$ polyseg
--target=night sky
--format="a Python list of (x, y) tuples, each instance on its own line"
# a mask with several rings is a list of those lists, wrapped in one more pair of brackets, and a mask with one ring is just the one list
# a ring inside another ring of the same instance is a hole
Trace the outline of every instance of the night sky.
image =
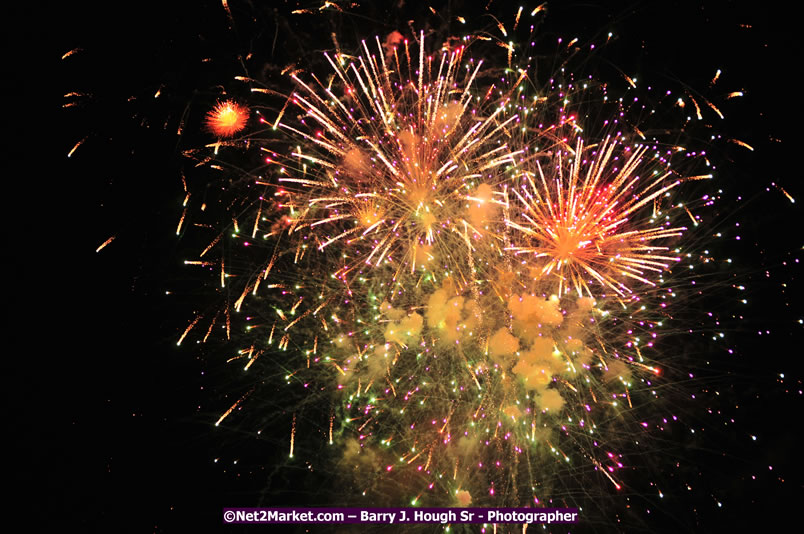
[[(308, 504), (309, 484), (338, 484), (335, 474), (314, 474), (304, 483), (305, 470), (269, 474), (286, 454), (286, 428), (276, 429), (274, 440), (256, 440), (242, 431), (212, 427), (239, 387), (215, 360), (213, 351), (200, 356), (193, 346), (176, 347), (176, 340), (198, 310), (210, 304), (200, 276), (181, 265), (195, 239), (175, 237), (183, 197), (181, 149), (210, 142), (200, 127), (203, 114), (240, 70), (238, 56), (254, 55), (247, 65), (263, 65), (260, 77), (281, 87), (279, 70), (298, 58), (312, 59), (333, 46), (329, 35), (336, 30), (345, 45), (395, 30), (408, 31), (408, 19), (437, 27), (440, 22), (424, 5), (396, 7), (353, 6), (346, 15), (292, 15), (299, 6), (315, 10), (319, 4), (231, 1), (234, 29), (220, 2), (174, 2), (168, 7), (138, 3), (51, 7), (54, 31), (40, 36), (55, 74), (28, 83), (52, 87), (51, 123), (58, 126), (53, 140), (51, 124), (39, 131), (42, 147), (58, 164), (46, 188), (31, 178), (21, 178), (34, 201), (25, 211), (36, 234), (22, 240), (32, 253), (6, 254), (15, 277), (12, 302), (26, 319), (14, 327), (10, 394), (5, 396), (12, 423), (6, 427), (12, 476), (5, 480), (42, 529), (84, 532), (179, 532), (220, 530), (223, 506)], [(672, 495), (639, 523), (581, 524), (572, 532), (735, 532), (784, 524), (804, 495), (800, 467), (802, 397), (801, 254), (801, 180), (797, 128), (801, 120), (798, 76), (801, 48), (792, 15), (760, 3), (650, 2), (622, 4), (575, 2), (549, 4), (543, 28), (552, 35), (597, 40), (612, 30), (618, 39), (603, 56), (619, 69), (662, 84), (663, 79), (705, 91), (718, 68), (722, 70), (720, 93), (743, 90), (745, 97), (729, 101), (717, 133), (751, 144), (753, 152), (733, 144), (718, 154), (721, 185), (734, 209), (724, 216), (724, 228), (740, 223), (740, 242), (724, 245), (736, 263), (749, 305), (727, 327), (733, 358), (715, 357), (708, 378), (691, 383), (691, 392), (718, 388), (723, 397), (710, 416), (701, 402), (689, 404), (689, 417), (698, 419), (706, 437), (676, 448), (685, 464), (700, 488), (693, 496)], [(483, 2), (432, 3), (437, 12), (479, 18), (484, 16)], [(517, 8), (492, 1), (489, 11), (510, 21)], [(700, 302), (728, 315), (736, 303), (715, 298)], [(98, 254), (95, 248), (112, 236), (116, 238)], [(797, 199), (792, 205), (775, 183)], [(84, 96), (57, 101), (71, 91)]]

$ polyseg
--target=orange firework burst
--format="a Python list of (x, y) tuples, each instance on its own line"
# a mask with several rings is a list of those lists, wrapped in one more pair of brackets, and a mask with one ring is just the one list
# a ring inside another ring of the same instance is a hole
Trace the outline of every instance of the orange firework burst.
[(248, 120), (249, 108), (230, 100), (216, 103), (218, 104), (206, 115), (206, 127), (210, 132), (219, 137), (230, 137), (244, 129)]
[[(327, 84), (310, 85), (293, 75), (299, 89), (291, 99), (306, 115), (306, 126), (280, 125), (310, 143), (293, 151), (293, 163), (284, 167), (279, 181), (297, 188), (291, 198), (300, 214), (291, 232), (313, 229), (319, 250), (337, 243), (349, 246), (348, 260), (341, 273), (360, 267), (393, 264), (397, 273), (431, 265), (447, 266), (465, 274), (469, 252), (483, 233), (484, 218), (475, 205), (493, 203), (490, 188), (500, 182), (506, 164), (512, 164), (517, 152), (504, 142), (518, 117), (504, 115), (505, 96), (489, 104), (471, 91), (482, 61), (462, 69), (465, 47), (441, 51), (436, 58), (425, 55), (422, 33), (418, 54), (411, 54), (406, 40), (402, 52), (383, 48), (378, 39), (374, 54), (364, 42), (362, 55), (354, 58), (326, 56), (335, 72), (336, 89)], [(312, 125), (314, 132), (302, 131)]]
[[(541, 275), (557, 274), (560, 294), (575, 289), (579, 295), (593, 295), (588, 282), (595, 282), (623, 296), (632, 292), (625, 282), (628, 277), (653, 286), (647, 272), (660, 273), (680, 258), (669, 255), (668, 248), (652, 243), (658, 240), (681, 235), (686, 228), (669, 226), (658, 219), (658, 199), (681, 182), (671, 178), (668, 169), (643, 165), (648, 146), (629, 147), (608, 138), (595, 148), (592, 160), (585, 159), (583, 141), (578, 139), (575, 149), (556, 150), (546, 172), (537, 160), (536, 165), (537, 173), (523, 172), (521, 190), (513, 190), (522, 207), (518, 220), (506, 220), (507, 226), (519, 231), (528, 243), (508, 247), (517, 254), (528, 254), (540, 259)], [(652, 202), (653, 210), (645, 210)]]

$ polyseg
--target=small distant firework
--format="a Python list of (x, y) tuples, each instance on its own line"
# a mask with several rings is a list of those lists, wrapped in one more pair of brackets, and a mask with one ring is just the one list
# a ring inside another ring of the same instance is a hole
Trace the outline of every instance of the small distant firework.
[(222, 102), (218, 102), (214, 108), (207, 114), (205, 122), (207, 130), (220, 138), (231, 137), (244, 129), (248, 121), (249, 113), (249, 108), (231, 100), (227, 100)]

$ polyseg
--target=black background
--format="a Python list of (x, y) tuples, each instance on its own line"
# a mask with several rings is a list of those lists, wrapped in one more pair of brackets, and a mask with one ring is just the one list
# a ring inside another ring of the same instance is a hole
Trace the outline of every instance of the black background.
[[(256, 505), (265, 476), (212, 462), (232, 438), (211, 427), (224, 405), (211, 403), (203, 362), (189, 349), (176, 349), (175, 342), (197, 305), (192, 298), (166, 298), (165, 290), (187, 285), (174, 232), (182, 195), (176, 125), (186, 111), (192, 125), (215, 84), (227, 83), (236, 70), (236, 55), (251, 52), (278, 66), (331, 46), (326, 16), (293, 16), (297, 3), (251, 4), (232, 0), (233, 29), (220, 2), (136, 3), (24, 8), (8, 21), (9, 70), (18, 74), (15, 91), (35, 94), (45, 86), (48, 112), (43, 123), (24, 127), (18, 135), (34, 153), (15, 182), (22, 192), (7, 197), (9, 220), (9, 247), (4, 253), (12, 287), (10, 338), (6, 438), (12, 446), (5, 458), (11, 469), (6, 483), (20, 499), (13, 507), (31, 512), (36, 525), (85, 532), (175, 532), (219, 530), (222, 507)], [(625, 71), (656, 78), (667, 76), (701, 88), (722, 68), (724, 90), (743, 90), (747, 95), (731, 108), (721, 131), (755, 146), (753, 154), (738, 148), (728, 153), (729, 189), (749, 200), (733, 219), (743, 223), (745, 247), (735, 250), (745, 269), (752, 302), (742, 326), (731, 334), (739, 350), (726, 388), (739, 403), (735, 436), (758, 435), (757, 444), (736, 443), (706, 480), (724, 504), (673, 501), (683, 519), (666, 530), (712, 532), (782, 525), (803, 495), (800, 465), (801, 345), (799, 267), (791, 261), (801, 249), (800, 210), (769, 184), (777, 182), (799, 200), (802, 187), (797, 134), (802, 99), (797, 81), (801, 52), (792, 13), (761, 3), (648, 2), (622, 5), (573, 2), (550, 4), (545, 29), (560, 36), (592, 38), (614, 30), (619, 39), (613, 60)], [(426, 6), (366, 5), (336, 30), (355, 36), (383, 35), (429, 17)], [(60, 109), (59, 99), (71, 90), (90, 94), (78, 108)], [(468, 17), (484, 15), (483, 5), (432, 6)], [(516, 8), (493, 2), (490, 10), (511, 19)], [(628, 524), (594, 525), (594, 531), (632, 531)], [(56, 167), (45, 177), (37, 158), (54, 158)], [(98, 255), (94, 250), (112, 234), (118, 237)], [(27, 50), (44, 50), (43, 64), (28, 56)], [(70, 159), (65, 155), (82, 138), (85, 142)], [(58, 58), (74, 47), (82, 50), (64, 61)], [(163, 97), (147, 99), (161, 88)], [(649, 530), (665, 530), (659, 522)]]

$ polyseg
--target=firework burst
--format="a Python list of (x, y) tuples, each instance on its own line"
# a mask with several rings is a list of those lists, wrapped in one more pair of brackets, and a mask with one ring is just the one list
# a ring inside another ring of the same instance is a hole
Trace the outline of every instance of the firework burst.
[(400, 49), (376, 40), (377, 49), (372, 53), (364, 41), (361, 55), (355, 58), (339, 54), (326, 57), (334, 72), (326, 84), (317, 79), (313, 86), (292, 75), (299, 88), (291, 100), (302, 111), (305, 131), (283, 122), (281, 127), (304, 142), (291, 153), (293, 170), (279, 180), (283, 185), (294, 186), (289, 204), (298, 214), (289, 233), (310, 232), (319, 250), (336, 246), (347, 256), (338, 276), (366, 267), (394, 266), (395, 276), (421, 268), (444, 268), (459, 272), (463, 281), (472, 278), (467, 269), (474, 244), (484, 236), (485, 210), (471, 205), (492, 204), (492, 187), (502, 181), (503, 166), (512, 164), (518, 152), (505, 142), (518, 117), (505, 115), (505, 98), (490, 100), (477, 95), (474, 84), (483, 63), (465, 58), (465, 46), (439, 50), (434, 56), (425, 54), (424, 33), (419, 36), (417, 56), (406, 39)]
[[(225, 326), (228, 341), (237, 312), (247, 317), (246, 342), (230, 360), (306, 393), (302, 406), (316, 405), (327, 420), (314, 429), (291, 407), (289, 455), (297, 459), (306, 442), (325, 434), (332, 468), (343, 475), (345, 490), (339, 504), (427, 505), (531, 506), (552, 503), (582, 507), (586, 495), (599, 496), (628, 486), (621, 474), (634, 434), (648, 442), (640, 412), (652, 402), (665, 365), (654, 346), (667, 318), (665, 278), (682, 257), (676, 243), (688, 234), (682, 220), (696, 217), (673, 198), (697, 161), (678, 145), (646, 136), (624, 99), (608, 99), (604, 85), (563, 75), (539, 87), (529, 57), (514, 55), (514, 46), (496, 40), (507, 57), (490, 68), (471, 56), (489, 37), (467, 36), (428, 54), (422, 31), (413, 42), (395, 33), (362, 45), (357, 55), (325, 54), (325, 72), (289, 70), (293, 89), (271, 118), (261, 114), (266, 131), (243, 136), (247, 149), (259, 144), (268, 166), (247, 176), (255, 188), (227, 204), (231, 223), (204, 250), (201, 257), (232, 233), (250, 252), (204, 263), (215, 268), (227, 306), (210, 321), (205, 340), (216, 324)], [(220, 414), (216, 424), (225, 424), (257, 394), (253, 387)], [(204, 322), (196, 317), (181, 337)], [(240, 225), (251, 219), (249, 240)], [(675, 165), (679, 157), (693, 161), (686, 167)]]
[(624, 147), (618, 141), (606, 138), (588, 158), (586, 148), (580, 138), (573, 149), (552, 154), (546, 171), (536, 160), (536, 176), (527, 171), (523, 172), (521, 190), (514, 189), (514, 194), (520, 203), (519, 220), (506, 220), (506, 224), (526, 237), (530, 244), (507, 247), (517, 255), (524, 254), (542, 262), (540, 276), (557, 275), (560, 295), (566, 290), (575, 290), (580, 295), (593, 296), (588, 279), (622, 296), (633, 292), (622, 280), (628, 278), (654, 286), (647, 273), (661, 273), (680, 258), (668, 254), (668, 247), (655, 244), (669, 238), (681, 236), (686, 227), (669, 227), (668, 222), (660, 220), (657, 207), (662, 196), (680, 183), (667, 169), (642, 166), (649, 146)]
[(239, 104), (231, 100), (226, 100), (217, 104), (207, 115), (206, 120), (206, 126), (208, 131), (221, 138), (230, 137), (242, 131), (246, 126), (248, 119), (249, 111), (248, 107)]
[[(288, 384), (313, 379), (333, 390), (328, 440), (341, 446), (338, 468), (352, 474), (355, 495), (371, 495), (383, 504), (537, 504), (550, 500), (550, 493), (571, 494), (582, 481), (596, 473), (616, 490), (622, 488), (619, 427), (632, 418), (660, 370), (642, 351), (651, 351), (658, 321), (650, 312), (639, 322), (631, 317), (656, 295), (629, 287), (628, 280), (653, 288), (663, 272), (678, 260), (665, 243), (686, 230), (662, 210), (682, 178), (670, 166), (675, 149), (660, 150), (659, 144), (628, 144), (620, 134), (584, 140), (577, 115), (568, 113), (566, 89), (524, 105), (520, 85), (528, 76), (525, 68), (492, 81), (466, 52), (470, 38), (433, 56), (425, 54), (424, 35), (420, 33), (417, 55), (407, 41), (377, 39), (373, 54), (365, 42), (359, 56), (325, 55), (332, 72), (325, 82), (314, 74), (291, 73), (296, 89), (272, 125), (289, 136), (293, 147), (285, 154), (269, 151), (269, 167), (275, 171), (285, 230), (274, 233), (286, 251), (295, 250), (292, 264), (272, 261), (260, 278), (295, 279), (293, 284), (278, 284), (286, 303), (269, 331), (269, 344), (281, 332), (280, 349), (288, 349), (292, 337), (307, 356), (304, 368), (288, 373)], [(253, 344), (240, 354), (251, 363), (258, 352)], [(541, 125), (555, 111), (562, 117), (553, 127)], [(236, 309), (257, 286), (247, 285)], [(562, 473), (568, 464), (574, 476), (564, 481)], [(297, 443), (297, 425), (294, 421), (292, 447)]]

